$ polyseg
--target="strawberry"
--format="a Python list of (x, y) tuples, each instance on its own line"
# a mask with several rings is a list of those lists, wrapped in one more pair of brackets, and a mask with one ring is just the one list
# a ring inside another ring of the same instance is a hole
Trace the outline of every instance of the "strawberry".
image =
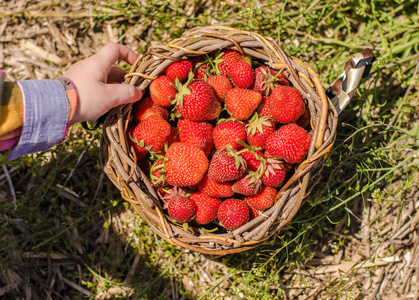
[(277, 188), (281, 186), (284, 180), (286, 175), (287, 169), (284, 164), (284, 162), (276, 158), (267, 158), (265, 162), (265, 169), (262, 176), (262, 181), (264, 185), (272, 187)]
[(224, 103), (226, 94), (232, 87), (232, 85), (230, 81), (226, 76), (222, 75), (218, 75), (216, 76), (212, 76), (207, 79), (207, 83), (212, 87), (215, 95), (217, 99), (220, 103)]
[(300, 93), (296, 88), (288, 86), (276, 86), (272, 92), (267, 101), (273, 117), (281, 123), (285, 124), (289, 123), (293, 123), (297, 121), (303, 114), (305, 110), (305, 105), (302, 97)]
[(263, 117), (259, 118), (258, 114), (256, 112), (254, 115), (246, 126), (248, 144), (254, 148), (265, 149), (266, 138), (267, 139), (269, 135), (275, 131), (275, 125), (269, 117)]
[(170, 132), (166, 142), (167, 144), (167, 148), (171, 146), (173, 143), (180, 142), (179, 131), (179, 129), (175, 127), (171, 127), (170, 130)]
[(243, 59), (242, 55), (237, 51), (232, 49), (223, 49), (221, 53), (215, 58), (214, 62), (216, 66), (218, 73), (225, 76), (228, 76), (231, 66), (237, 62), (242, 61)]
[(202, 179), (208, 168), (208, 160), (204, 152), (196, 146), (188, 143), (179, 142), (171, 145), (168, 149), (165, 156), (167, 160), (166, 163), (166, 182), (175, 186), (191, 186), (199, 183)]
[(195, 203), (189, 198), (182, 197), (180, 196), (176, 196), (178, 197), (173, 197), (168, 203), (168, 212), (169, 216), (176, 220), (178, 222), (183, 223), (187, 222), (192, 218), (195, 213), (196, 209)]
[(171, 105), (171, 101), (175, 99), (177, 92), (174, 86), (175, 81), (168, 76), (162, 75), (157, 78), (150, 83), (149, 88), (151, 97), (154, 102), (159, 105), (164, 107), (168, 107)]
[(284, 74), (277, 71), (271, 69), (266, 66), (261, 66), (255, 69), (255, 82), (253, 90), (267, 96), (271, 93), (274, 87), (278, 85), (289, 85), (289, 81)]
[(192, 72), (193, 67), (192, 62), (186, 59), (181, 59), (181, 60), (174, 62), (165, 68), (164, 71), (166, 75), (174, 80), (177, 78), (180, 82), (185, 82), (188, 77), (189, 73)]
[(228, 75), (234, 84), (236, 86), (240, 88), (246, 89), (250, 87), (253, 83), (255, 78), (254, 71), (250, 65), (247, 62), (243, 61), (239, 61), (232, 65), (229, 71)]
[(233, 181), (222, 182), (218, 182), (214, 181), (209, 178), (207, 173), (206, 173), (203, 178), (198, 184), (198, 189), (203, 193), (210, 197), (223, 198), (231, 197), (235, 194), (232, 190)]
[(268, 97), (263, 96), (262, 99), (261, 103), (258, 108), (259, 116), (269, 118), (273, 124), (275, 124), (280, 123), (275, 119), (273, 118), (272, 113), (270, 109), (269, 105), (267, 102)]
[(260, 215), (260, 211), (254, 208), (250, 205), (248, 201), (248, 197), (247, 197), (243, 199), (243, 202), (248, 205), (249, 211), (249, 221), (254, 219)]
[(185, 119), (181, 124), (179, 131), (180, 142), (195, 144), (199, 148), (204, 151), (207, 156), (208, 156), (214, 144), (213, 137), (213, 126), (209, 123), (205, 121), (199, 122), (187, 120)]
[(257, 171), (261, 163), (261, 160), (263, 156), (263, 153), (259, 150), (256, 151), (256, 155), (251, 152), (250, 150), (246, 149), (242, 151), (240, 151), (240, 154), (246, 162), (247, 168), (249, 170), (253, 171)]
[(199, 191), (197, 191), (192, 194), (190, 198), (194, 203), (196, 207), (195, 218), (194, 216), (195, 221), (199, 224), (207, 224), (213, 221), (217, 218), (218, 210), (221, 203), (221, 199), (213, 197), (210, 197)]
[(157, 159), (152, 165), (150, 170), (150, 174), (151, 184), (156, 187), (160, 187), (164, 186), (165, 182), (165, 175), (164, 177), (165, 169), (165, 163), (164, 159)]
[(239, 155), (237, 155), (235, 150), (230, 147), (225, 147), (216, 151), (212, 157), (208, 170), (208, 177), (212, 180), (218, 182), (224, 182), (229, 181), (236, 180), (242, 177), (246, 170), (246, 164), (243, 158)]
[(194, 71), (194, 78), (198, 80), (206, 80), (208, 77), (209, 71), (208, 64), (206, 60), (200, 56), (195, 56), (197, 57), (191, 57), (188, 59), (192, 62)]
[(275, 188), (267, 186), (263, 186), (258, 194), (251, 196), (249, 196), (245, 199), (247, 199), (247, 203), (253, 208), (257, 210), (262, 211), (269, 209), (274, 203), (277, 192)]
[(235, 87), (228, 91), (226, 97), (225, 103), (228, 110), (233, 117), (239, 120), (247, 120), (252, 114), (258, 106), (262, 99), (262, 95), (259, 93), (251, 90), (239, 88), (240, 87)]
[[(280, 160), (282, 163), (285, 169), (285, 172), (289, 172), (293, 167), (293, 164), (286, 162), (282, 160)], [(267, 151), (265, 149), (264, 156), (265, 158), (269, 160), (271, 158), (275, 158), (275, 156), (271, 154)], [(276, 159), (278, 159), (277, 157)]]
[(134, 122), (137, 124), (146, 119), (150, 116), (153, 115), (160, 115), (163, 119), (167, 120), (169, 116), (169, 112), (166, 108), (159, 105), (154, 102), (151, 97), (145, 97), (145, 98), (138, 101), (133, 104), (132, 109), (132, 113)]
[(150, 151), (154, 152), (158, 152), (162, 150), (167, 139), (170, 133), (171, 127), (168, 122), (158, 115), (152, 115), (142, 122), (136, 126), (132, 135), (134, 140), (141, 147), (145, 148)]
[[(164, 187), (159, 189), (159, 191), (162, 196), (163, 197), (161, 197), (164, 202), (167, 203), (174, 198), (178, 197), (189, 198), (191, 194), (190, 194), (186, 188), (184, 188), (173, 186), (167, 185)], [(167, 205), (165, 205), (166, 207), (164, 208), (167, 208)]]
[(310, 113), (308, 108), (306, 105), (303, 115), (299, 117), (299, 118), (295, 123), (299, 126), (303, 128), (305, 128), (309, 125), (310, 121)]
[(214, 94), (212, 88), (207, 82), (200, 80), (189, 82), (194, 78), (190, 77), (188, 80), (183, 86), (177, 85), (179, 92), (176, 96), (176, 99), (173, 101), (176, 106), (177, 111), (181, 114), (183, 118), (195, 121), (199, 121), (212, 120), (218, 117), (221, 107)]
[(256, 172), (249, 171), (248, 173), (234, 183), (232, 187), (232, 190), (236, 193), (248, 196), (256, 195), (260, 190), (262, 186), (262, 181), (259, 177)]
[(222, 226), (228, 230), (234, 230), (239, 228), (248, 222), (249, 218), (249, 208), (246, 203), (240, 200), (231, 198), (223, 201), (219, 207), (218, 212), (218, 218)]
[(306, 155), (310, 146), (312, 136), (308, 134), (306, 130), (293, 123), (291, 124), (284, 125), (269, 136), (266, 142), (266, 149), (269, 153), (275, 157), (281, 158), (287, 162), (292, 164), (301, 162)]
[(237, 150), (243, 147), (237, 142), (237, 140), (241, 140), (242, 142), (246, 142), (246, 133), (245, 126), (242, 122), (232, 119), (222, 119), (214, 128), (213, 135), (214, 143), (217, 150), (218, 150), (228, 145)]
[(148, 151), (146, 148), (142, 147), (138, 141), (136, 143), (134, 140), (133, 133), (135, 129), (136, 126), (132, 125), (129, 125), (127, 128), (126, 132), (126, 136), (128, 144), (133, 147), (134, 150), (136, 154), (137, 160), (139, 161), (145, 158), (148, 153)]
[(181, 117), (181, 118), (178, 119), (177, 126), (177, 130), (178, 128), (179, 132), (182, 126), (186, 121), (186, 119), (185, 119)]

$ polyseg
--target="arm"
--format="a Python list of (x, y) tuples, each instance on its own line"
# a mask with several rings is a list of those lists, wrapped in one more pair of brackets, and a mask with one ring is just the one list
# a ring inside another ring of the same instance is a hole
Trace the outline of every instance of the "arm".
[[(12, 151), (9, 159), (14, 159), (22, 155), (47, 149), (63, 141), (67, 138), (68, 127), (72, 124), (97, 118), (105, 113), (111, 108), (124, 103), (135, 102), (141, 98), (142, 92), (138, 88), (124, 83), (120, 84), (111, 84), (107, 82), (123, 82), (125, 72), (113, 65), (117, 60), (123, 60), (130, 64), (134, 63), (137, 56), (133, 51), (126, 47), (121, 45), (111, 43), (106, 45), (96, 54), (75, 64), (61, 77), (56, 80), (37, 80), (17, 81), (18, 88), (15, 83), (6, 83), (13, 85), (21, 97), (21, 116), (8, 114), (8, 118), (20, 123), (21, 128), (19, 141)], [(0, 121), (1, 144), (4, 144), (3, 150), (8, 146), (12, 147), (11, 142), (3, 142), (3, 132), (10, 135), (11, 131), (5, 126), (5, 121), (2, 114)], [(3, 113), (3, 103), (7, 104), (9, 97), (4, 93), (0, 93), (0, 101)]]

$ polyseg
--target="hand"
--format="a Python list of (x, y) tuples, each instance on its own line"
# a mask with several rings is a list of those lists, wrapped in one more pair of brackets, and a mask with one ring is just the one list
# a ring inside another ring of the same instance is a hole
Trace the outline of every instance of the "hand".
[[(68, 78), (75, 84), (79, 96), (76, 110), (72, 122), (73, 123), (91, 120), (95, 119), (104, 114), (110, 109), (121, 104), (134, 102), (138, 100), (142, 97), (142, 91), (136, 87), (125, 83), (122, 83), (126, 72), (114, 65), (118, 60), (122, 60), (132, 65), (137, 58), (137, 55), (127, 47), (119, 44), (112, 43), (108, 43), (94, 55), (75, 64), (62, 75)], [(117, 82), (120, 84), (113, 84), (108, 82)]]

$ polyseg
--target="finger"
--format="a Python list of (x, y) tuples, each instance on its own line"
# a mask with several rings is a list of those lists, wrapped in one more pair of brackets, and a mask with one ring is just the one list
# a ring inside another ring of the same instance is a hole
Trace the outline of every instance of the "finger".
[(106, 94), (110, 96), (107, 98), (108, 104), (107, 102), (109, 108), (117, 106), (121, 104), (130, 103), (137, 101), (142, 97), (142, 91), (138, 88), (132, 85), (124, 83), (118, 84), (105, 84), (105, 90)]
[(114, 43), (108, 43), (103, 47), (94, 55), (96, 59), (102, 62), (107, 64), (112, 65), (119, 60), (122, 60), (132, 65), (138, 57), (136, 53), (127, 47), (123, 45)]
[(126, 73), (125, 71), (120, 68), (116, 66), (112, 66), (112, 67), (107, 77), (107, 82), (111, 83), (114, 82), (122, 83), (124, 81), (124, 77)]

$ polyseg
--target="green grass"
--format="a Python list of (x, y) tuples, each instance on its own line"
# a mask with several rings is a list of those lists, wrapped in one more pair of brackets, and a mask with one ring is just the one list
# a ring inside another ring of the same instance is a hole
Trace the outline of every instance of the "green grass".
[[(107, 25), (117, 29), (119, 40), (142, 54), (153, 43), (159, 41), (167, 42), (180, 36), (186, 28), (217, 23), (258, 32), (278, 40), (287, 53), (308, 62), (318, 73), (325, 87), (341, 74), (345, 62), (366, 47), (371, 47), (377, 58), (369, 78), (362, 81), (356, 97), (340, 116), (336, 143), (323, 171), (323, 180), (311, 193), (292, 222), (268, 245), (246, 252), (209, 260), (205, 256), (174, 247), (156, 236), (142, 220), (122, 201), (118, 191), (103, 174), (98, 162), (98, 142), (101, 131), (87, 132), (80, 128), (75, 130), (68, 141), (43, 153), (30, 155), (9, 163), (1, 157), (1, 163), (18, 170), (11, 175), (17, 197), (15, 204), (11, 198), (0, 202), (0, 261), (7, 263), (3, 273), (23, 268), (34, 289), (47, 290), (56, 298), (72, 299), (81, 295), (74, 289), (64, 286), (60, 296), (46, 286), (46, 279), (57, 272), (42, 265), (46, 260), (28, 258), (36, 254), (62, 254), (76, 263), (68, 263), (55, 259), (61, 275), (90, 291), (92, 299), (95, 295), (130, 295), (130, 299), (164, 299), (184, 297), (190, 299), (283, 299), (293, 285), (308, 293), (313, 287), (314, 281), (306, 272), (316, 252), (333, 255), (345, 246), (359, 229), (359, 219), (369, 202), (380, 205), (384, 212), (391, 208), (396, 213), (411, 200), (405, 196), (418, 181), (418, 149), (419, 141), (418, 111), (419, 99), (417, 67), (419, 37), (418, 6), (416, 1), (372, 1), (362, 0), (340, 1), (335, 0), (311, 2), (299, 1), (235, 1), (228, 5), (223, 1), (141, 1), (101, 1), (95, 2), (85, 1), (78, 12), (70, 14), (58, 10), (58, 4), (34, 5), (10, 13), (0, 12), (0, 16), (15, 22), (42, 22), (61, 18), (79, 28), (77, 39), (82, 40), (83, 32), (104, 32)], [(353, 274), (348, 274), (323, 285), (330, 298), (346, 298), (357, 287), (350, 279)], [(25, 284), (8, 293), (7, 297), (19, 297), (25, 294)], [(138, 266), (131, 278), (126, 277), (139, 254)], [(8, 185), (2, 184), (0, 191), (9, 194)], [(193, 281), (194, 288), (187, 288), (187, 280)], [(75, 1), (64, 1), (63, 4), (74, 5)], [(298, 273), (299, 277), (286, 275)]]

